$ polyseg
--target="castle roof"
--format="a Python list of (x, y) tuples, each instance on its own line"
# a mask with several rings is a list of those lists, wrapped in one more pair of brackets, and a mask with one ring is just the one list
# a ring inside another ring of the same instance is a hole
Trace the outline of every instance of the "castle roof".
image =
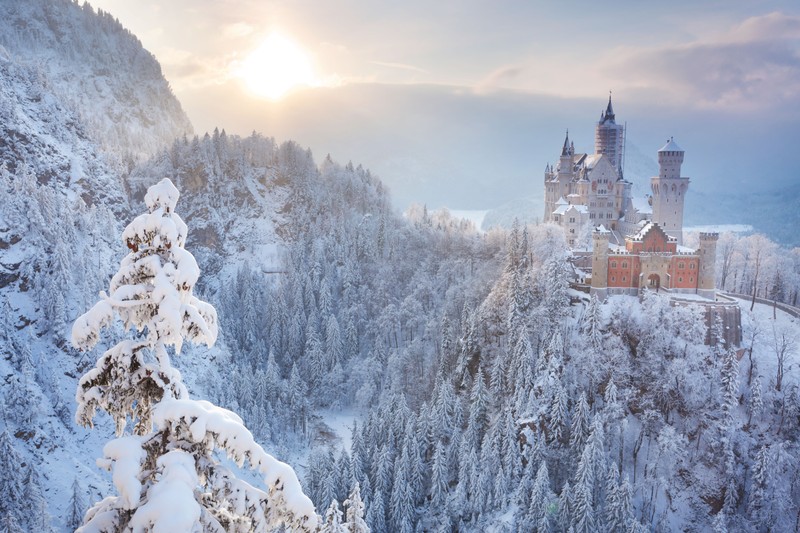
[(643, 241), (646, 236), (652, 231), (660, 232), (664, 237), (666, 242), (676, 242), (677, 239), (665, 233), (658, 223), (652, 221), (648, 221), (636, 234), (628, 236), (628, 239), (635, 241)]
[(608, 229), (607, 230), (603, 224), (601, 224), (595, 228), (594, 231), (600, 233), (610, 233), (610, 231)]
[(603, 124), (609, 121), (611, 124), (615, 124), (615, 116), (611, 100), (611, 94), (609, 94), (609, 98), (607, 107), (604, 113), (601, 114), (601, 118), (600, 123)]
[(659, 152), (684, 152), (675, 142), (671, 136), (667, 142), (662, 148), (657, 151)]
[(575, 211), (579, 213), (588, 213), (588, 207), (584, 205), (580, 204), (575, 204), (571, 205), (559, 205), (553, 212), (553, 214), (563, 215), (571, 211)]
[(561, 155), (563, 156), (570, 155), (570, 143), (568, 134), (568, 130), (567, 129), (565, 140), (562, 148), (562, 152)]
[(596, 154), (588, 155), (585, 160), (585, 165), (587, 169), (592, 169), (597, 163), (602, 156), (603, 158), (603, 154), (599, 154), (595, 153)]

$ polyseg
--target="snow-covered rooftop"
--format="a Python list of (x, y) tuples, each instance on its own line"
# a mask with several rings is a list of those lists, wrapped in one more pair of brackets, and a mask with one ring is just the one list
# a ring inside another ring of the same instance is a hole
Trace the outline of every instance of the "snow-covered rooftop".
[(657, 151), (659, 152), (684, 152), (675, 142), (671, 136), (667, 142), (662, 148)]
[(571, 205), (557, 204), (560, 206), (552, 213), (562, 215), (572, 210), (576, 211), (579, 213), (588, 213), (588, 207), (584, 205), (579, 204), (575, 205)]
[(676, 241), (675, 237), (670, 236), (664, 232), (663, 228), (660, 228), (657, 223), (652, 221), (648, 221), (637, 233), (631, 236), (631, 239), (638, 241), (642, 240), (645, 236), (649, 232), (657, 227), (665, 234), (669, 242), (673, 242)]

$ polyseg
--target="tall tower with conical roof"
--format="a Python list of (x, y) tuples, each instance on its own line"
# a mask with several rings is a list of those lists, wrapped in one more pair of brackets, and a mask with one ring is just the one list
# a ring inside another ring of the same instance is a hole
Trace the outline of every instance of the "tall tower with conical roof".
[(543, 219), (546, 222), (552, 221), (552, 213), (556, 209), (558, 200), (568, 195), (569, 191), (570, 183), (573, 177), (573, 158), (575, 150), (574, 145), (569, 138), (569, 132), (567, 130), (558, 164), (555, 169), (548, 167), (545, 172), (545, 207)]
[(610, 160), (620, 179), (622, 179), (622, 169), (624, 145), (624, 125), (616, 123), (610, 93), (607, 107), (605, 111), (601, 112), (600, 121), (596, 124), (595, 135), (595, 153), (606, 155)]
[(677, 239), (678, 244), (682, 244), (682, 232), (684, 201), (690, 181), (688, 177), (681, 177), (681, 168), (684, 158), (684, 152), (671, 137), (667, 142), (658, 152), (659, 176), (651, 178), (652, 204), (652, 220), (660, 225), (667, 234)]

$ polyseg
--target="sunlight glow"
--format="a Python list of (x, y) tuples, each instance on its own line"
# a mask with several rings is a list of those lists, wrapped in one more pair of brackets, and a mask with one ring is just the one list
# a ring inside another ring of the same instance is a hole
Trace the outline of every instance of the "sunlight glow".
[(278, 100), (291, 90), (299, 87), (314, 85), (314, 73), (307, 53), (291, 40), (278, 33), (272, 33), (243, 61), (238, 70), (238, 75), (249, 89), (256, 94), (274, 100)]

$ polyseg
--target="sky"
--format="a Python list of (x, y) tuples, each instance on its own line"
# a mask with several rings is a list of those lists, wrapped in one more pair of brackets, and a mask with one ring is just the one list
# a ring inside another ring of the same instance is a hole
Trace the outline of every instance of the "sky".
[[(592, 151), (593, 127), (612, 90), (617, 119), (628, 123), (628, 141), (651, 158), (667, 137), (674, 136), (687, 152), (685, 169), (697, 190), (779, 188), (794, 185), (799, 178), (789, 157), (800, 138), (800, 3), (792, 1), (669, 1), (543, 2), (462, 0), (383, 2), (360, 0), (309, 1), (97, 0), (91, 4), (116, 16), (155, 56), (199, 134), (217, 127), (242, 135), (255, 131), (281, 139), (292, 138), (310, 147), (318, 159), (331, 152), (335, 160), (361, 162), (388, 182), (400, 206), (415, 201), (466, 209), (487, 209), (524, 194), (541, 194), (541, 174), (546, 163), (554, 161), (568, 127), (579, 151)], [(252, 53), (274, 35), (293, 44), (309, 67), (301, 87), (280, 98), (265, 98), (254, 85), (262, 84), (265, 74), (254, 66)]]

